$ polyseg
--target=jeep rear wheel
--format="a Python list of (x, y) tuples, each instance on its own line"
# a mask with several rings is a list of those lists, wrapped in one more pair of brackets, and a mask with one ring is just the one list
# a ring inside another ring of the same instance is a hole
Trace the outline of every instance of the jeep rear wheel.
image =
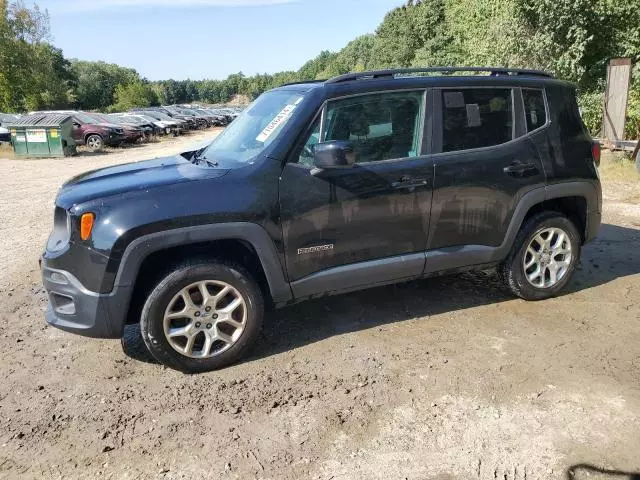
[(574, 224), (567, 218), (555, 212), (544, 212), (534, 216), (524, 224), (514, 243), (513, 247), (508, 257), (500, 266), (498, 270), (504, 283), (515, 295), (527, 300), (540, 300), (556, 296), (569, 282), (574, 272), (579, 259), (581, 245), (580, 236)]
[(216, 263), (193, 263), (178, 267), (163, 279), (150, 294), (143, 308), (141, 319), (141, 331), (145, 344), (156, 360), (172, 368), (185, 372), (196, 373), (224, 367), (238, 360), (257, 337), (261, 328), (263, 313), (263, 299), (260, 289), (249, 275), (239, 266)]

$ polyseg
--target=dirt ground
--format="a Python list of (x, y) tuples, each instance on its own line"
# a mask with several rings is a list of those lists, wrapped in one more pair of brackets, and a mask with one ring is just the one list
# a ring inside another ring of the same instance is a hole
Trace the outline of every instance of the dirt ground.
[(211, 132), (105, 155), (58, 160), (20, 161), (0, 160), (0, 383), (0, 478), (321, 479), (622, 479), (640, 471), (640, 181), (633, 168), (606, 159), (602, 168), (605, 193), (604, 219), (600, 239), (584, 248), (582, 264), (566, 296), (532, 304), (507, 296), (492, 274), (471, 274), (426, 280), (305, 303), (269, 314), (260, 342), (245, 362), (218, 372), (192, 377), (155, 365), (144, 352), (135, 328), (128, 329), (123, 349), (119, 342), (84, 339), (46, 326), (43, 317), (46, 301), (36, 262), (50, 229), (55, 192), (65, 179), (88, 169), (180, 151), (215, 134)]

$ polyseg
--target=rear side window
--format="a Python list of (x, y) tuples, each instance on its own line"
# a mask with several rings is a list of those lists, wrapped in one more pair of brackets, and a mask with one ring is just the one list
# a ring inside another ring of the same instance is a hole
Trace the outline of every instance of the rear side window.
[(513, 139), (513, 113), (512, 88), (477, 88), (479, 89), (442, 90), (443, 132), (443, 152), (448, 152), (493, 146), (508, 142)]
[(522, 92), (524, 103), (527, 127), (528, 132), (530, 132), (545, 125), (547, 120), (547, 115), (544, 97), (544, 93), (542, 90), (534, 89), (523, 89)]

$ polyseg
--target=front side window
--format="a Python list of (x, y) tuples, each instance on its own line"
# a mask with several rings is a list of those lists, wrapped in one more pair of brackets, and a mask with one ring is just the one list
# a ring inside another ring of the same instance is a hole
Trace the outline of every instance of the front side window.
[(420, 144), (422, 125), (423, 103), (424, 93), (419, 92), (394, 92), (359, 96), (328, 102), (323, 138), (324, 142), (336, 140), (349, 141), (353, 144), (357, 163), (412, 157), (420, 155)]
[(512, 90), (508, 88), (473, 88), (471, 89), (449, 90), (442, 90), (443, 132), (443, 152), (449, 152), (500, 145), (513, 139), (513, 113)]
[(544, 98), (544, 94), (542, 90), (532, 89), (523, 89), (522, 91), (528, 132), (530, 132), (545, 125), (547, 120), (546, 108)]

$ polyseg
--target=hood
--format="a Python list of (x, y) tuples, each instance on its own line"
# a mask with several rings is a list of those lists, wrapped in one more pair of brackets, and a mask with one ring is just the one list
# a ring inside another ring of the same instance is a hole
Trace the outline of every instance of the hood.
[(162, 158), (114, 166), (87, 172), (73, 178), (63, 185), (56, 200), (56, 204), (61, 207), (67, 209), (79, 204), (108, 197), (115, 195), (139, 192), (153, 188), (206, 179), (222, 177), (230, 170), (217, 169), (202, 165), (195, 165), (181, 156), (175, 156)]
[(99, 125), (98, 126), (107, 128), (116, 129), (122, 129), (122, 127), (121, 125), (104, 122), (102, 122), (98, 124), (95, 125)]

